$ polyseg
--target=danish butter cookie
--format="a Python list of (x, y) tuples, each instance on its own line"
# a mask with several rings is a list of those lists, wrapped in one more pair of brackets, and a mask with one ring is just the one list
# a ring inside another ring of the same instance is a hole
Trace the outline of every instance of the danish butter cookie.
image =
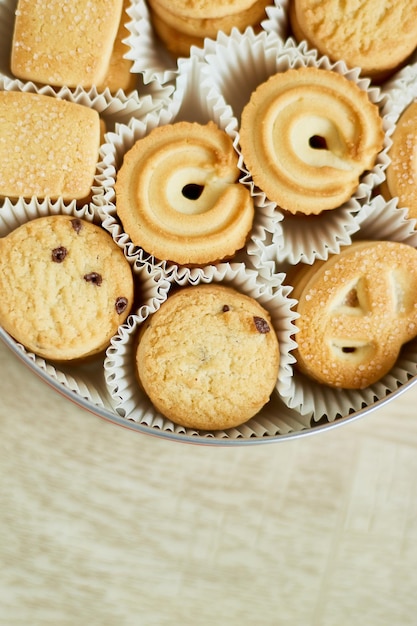
[(167, 0), (149, 0), (150, 13), (154, 28), (159, 37), (169, 51), (175, 56), (189, 56), (191, 45), (203, 46), (206, 36), (215, 39), (219, 31), (229, 34), (233, 27), (244, 31), (249, 25), (259, 31), (260, 23), (266, 16), (264, 8), (270, 4), (270, 0), (223, 0), (214, 3), (203, 0), (179, 0), (175, 2)]
[(102, 228), (89, 222), (66, 215), (56, 215), (34, 219), (22, 225), (0, 240), (0, 323), (8, 333), (29, 350), (43, 358), (60, 361), (78, 360), (105, 350), (120, 324), (126, 320), (133, 303), (134, 287), (131, 268), (122, 251)]
[(55, 86), (82, 87), (86, 88), (103, 83), (107, 73), (122, 14), (123, 0), (47, 0), (18, 0), (12, 45), (11, 70), (15, 77)]
[(140, 335), (136, 357), (137, 374), (141, 385), (159, 411), (173, 421), (186, 427), (208, 430), (226, 429), (237, 426), (252, 417), (267, 403), (277, 381), (279, 362), (279, 347), (277, 338), (268, 313), (257, 301), (229, 287), (218, 285), (205, 285), (183, 289), (170, 296), (161, 307), (144, 325)]
[(417, 218), (417, 102), (412, 102), (405, 110), (400, 117), (391, 138), (393, 143), (389, 151), (390, 163), (386, 171), (386, 184), (385, 188), (391, 197), (398, 197), (399, 201), (399, 206), (408, 208), (410, 217)]
[(338, 207), (350, 198), (359, 185), (361, 175), (374, 166), (378, 154), (383, 147), (384, 135), (382, 120), (377, 106), (371, 102), (366, 91), (360, 89), (357, 84), (334, 71), (311, 67), (302, 67), (275, 74), (256, 88), (241, 115), (240, 140), (243, 158), (255, 184), (273, 201), (290, 213), (315, 214)]
[(128, 18), (126, 11), (130, 5), (130, 0), (124, 0), (122, 16), (119, 24), (119, 28), (114, 43), (106, 75), (102, 83), (98, 87), (99, 90), (109, 89), (112, 93), (116, 93), (120, 89), (127, 93), (135, 89), (137, 80), (137, 74), (130, 72), (133, 66), (133, 62), (125, 57), (129, 49), (124, 40), (128, 37), (130, 33), (126, 25)]
[(325, 385), (350, 389), (364, 388), (376, 382), (389, 372), (396, 362), (402, 345), (417, 336), (417, 250), (405, 243), (386, 241), (364, 241), (354, 243), (326, 261), (317, 261), (311, 266), (305, 266), (288, 279), (294, 287), (293, 296), (298, 302), (296, 309), (300, 316), (297, 323), (299, 330), (295, 338), (298, 346), (294, 354), (297, 360), (297, 367), (305, 374)]
[(306, 40), (312, 47), (317, 48), (322, 55), (326, 55), (333, 61), (344, 60), (349, 67), (360, 67), (364, 73), (375, 80), (382, 80), (401, 66), (417, 47), (417, 1), (370, 0), (339, 2), (332, 0), (290, 0), (290, 21), (295, 38), (299, 41)]
[(238, 157), (230, 137), (212, 121), (204, 125), (184, 121), (155, 128), (147, 136), (138, 140), (124, 156), (123, 163), (117, 175), (115, 186), (117, 212), (126, 231), (134, 244), (140, 246), (155, 257), (181, 264), (205, 264), (229, 257), (244, 246), (252, 225), (254, 208), (249, 190), (237, 181), (240, 173), (237, 166)]
[(33, 196), (55, 199), (60, 197), (65, 200), (81, 200), (87, 198), (90, 193), (94, 179), (100, 143), (101, 128), (99, 114), (94, 110), (82, 105), (66, 101), (50, 96), (26, 92), (2, 91), (0, 95), (0, 196), (13, 198), (22, 197), (29, 198)]

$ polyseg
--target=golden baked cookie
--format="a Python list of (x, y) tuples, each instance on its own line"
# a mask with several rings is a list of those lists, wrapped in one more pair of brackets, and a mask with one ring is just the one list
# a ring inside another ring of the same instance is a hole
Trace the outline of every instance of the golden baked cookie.
[(216, 2), (210, 2), (206, 0), (151, 0), (150, 5), (158, 4), (159, 6), (172, 14), (180, 17), (204, 20), (209, 19), (217, 19), (233, 15), (237, 15), (242, 12), (250, 10), (257, 4), (256, 0), (219, 0)]
[(140, 335), (136, 356), (137, 373), (141, 385), (157, 409), (164, 415), (176, 423), (187, 427), (206, 430), (222, 430), (240, 425), (256, 414), (268, 401), (278, 379), (279, 355), (278, 340), (267, 311), (254, 299), (239, 292), (232, 288), (220, 285), (203, 285), (183, 289), (170, 296), (144, 325)]
[(158, 258), (172, 261), (179, 264), (205, 264), (229, 257), (244, 246), (253, 221), (254, 209), (249, 190), (239, 182), (238, 157), (230, 137), (212, 121), (204, 125), (187, 122), (179, 122), (154, 128), (146, 137), (139, 139), (125, 155), (115, 183), (117, 213), (133, 243)]
[(313, 67), (300, 67), (275, 74), (256, 88), (241, 114), (240, 140), (243, 158), (255, 184), (265, 193), (270, 200), (276, 202), (282, 209), (291, 213), (315, 214), (338, 207), (350, 198), (359, 185), (361, 175), (374, 166), (378, 154), (383, 147), (384, 135), (382, 120), (377, 106), (370, 101), (368, 94), (342, 75), (332, 71)]
[(102, 228), (91, 223), (68, 215), (56, 215), (34, 219), (22, 225), (0, 240), (0, 325), (21, 344), (42, 358), (60, 361), (78, 360), (97, 353), (105, 349), (118, 328), (126, 319), (133, 304), (134, 288), (131, 268), (122, 251)]
[(363, 241), (352, 244), (326, 261), (317, 261), (311, 266), (305, 266), (289, 279), (294, 288), (292, 295), (298, 302), (296, 309), (300, 316), (296, 323), (300, 331), (294, 336), (298, 346), (294, 354), (297, 360), (297, 366), (301, 371), (319, 382), (329, 386), (350, 389), (364, 388), (378, 381), (392, 369), (398, 357), (402, 345), (417, 336), (417, 250), (407, 244), (388, 241)]
[(297, 41), (306, 40), (312, 47), (317, 48), (322, 55), (326, 55), (333, 61), (345, 61), (348, 66), (361, 68), (363, 73), (374, 79), (382, 80), (401, 66), (417, 47), (417, 1), (365, 0), (359, 2), (351, 0), (342, 3), (331, 0), (291, 0), (289, 12), (292, 30)]
[(14, 76), (23, 79), (56, 86), (85, 87), (101, 84), (107, 73), (122, 13), (123, 0), (73, 0), (65, 2), (61, 0), (49, 0), (44, 2), (31, 0), (19, 0), (17, 7), (12, 47), (11, 70)]
[(150, 12), (153, 29), (164, 46), (173, 57), (189, 57), (191, 46), (201, 47), (203, 44), (203, 39), (198, 35), (185, 33), (181, 32), (174, 28), (155, 11), (151, 10)]
[(1, 91), (0, 96), (0, 196), (15, 198), (20, 197), (57, 198), (82, 200), (89, 196), (94, 179), (98, 157), (101, 131), (99, 114), (91, 108), (49, 96), (26, 92)]
[(386, 188), (391, 197), (398, 197), (399, 206), (408, 208), (410, 217), (417, 218), (417, 102), (412, 102), (405, 110), (400, 117), (391, 138), (393, 143), (389, 151), (390, 163), (386, 171)]
[(129, 49), (124, 40), (128, 37), (130, 33), (126, 25), (129, 18), (126, 11), (130, 4), (130, 0), (124, 0), (122, 16), (120, 20), (119, 27), (113, 47), (112, 52), (106, 74), (102, 84), (98, 85), (98, 90), (103, 90), (107, 87), (113, 94), (121, 89), (127, 94), (136, 88), (137, 75), (130, 71), (133, 65), (132, 61), (124, 57)]
[(156, 32), (169, 51), (175, 56), (188, 56), (191, 45), (202, 46), (206, 37), (215, 39), (219, 31), (229, 34), (234, 27), (242, 31), (251, 26), (257, 31), (262, 20), (266, 17), (265, 8), (270, 4), (270, 0), (223, 0), (219, 2), (211, 3), (201, 0), (172, 2), (168, 0), (149, 0), (148, 4), (153, 25)]

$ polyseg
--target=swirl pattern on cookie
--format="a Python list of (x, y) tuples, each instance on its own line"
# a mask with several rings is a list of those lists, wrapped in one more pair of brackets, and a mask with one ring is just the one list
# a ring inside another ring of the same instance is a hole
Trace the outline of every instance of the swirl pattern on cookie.
[(378, 154), (383, 147), (384, 133), (378, 109), (369, 99), (368, 95), (353, 82), (333, 71), (310, 67), (302, 67), (273, 75), (256, 89), (242, 113), (240, 139), (243, 156), (255, 184), (273, 201), (290, 213), (316, 214), (340, 206), (351, 197), (359, 184), (361, 175), (374, 166)]
[(155, 128), (146, 137), (139, 139), (126, 154), (115, 184), (117, 211), (124, 228), (134, 243), (159, 259), (165, 259), (180, 264), (197, 264), (208, 263), (229, 257), (244, 246), (253, 221), (254, 209), (249, 190), (238, 182), (237, 154), (230, 137), (213, 122), (204, 125), (186, 122), (179, 122)]
[(354, 243), (339, 254), (296, 271), (290, 282), (294, 285), (293, 297), (298, 300), (297, 311), (300, 316), (296, 323), (300, 331), (295, 335), (298, 346), (295, 353), (299, 370), (321, 383), (334, 387), (349, 389), (360, 389), (375, 383), (391, 370), (397, 359), (402, 345), (417, 336), (417, 249), (404, 243), (387, 241), (363, 241)]

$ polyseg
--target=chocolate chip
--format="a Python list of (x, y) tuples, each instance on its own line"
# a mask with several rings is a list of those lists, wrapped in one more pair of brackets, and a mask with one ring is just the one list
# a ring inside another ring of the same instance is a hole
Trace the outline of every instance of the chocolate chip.
[(222, 311), (224, 312), (228, 312), (230, 309), (231, 308), (227, 305), (224, 305)]
[(128, 305), (128, 301), (127, 298), (123, 297), (118, 297), (116, 300), (115, 304), (115, 308), (118, 315), (122, 314), (126, 309)]
[(89, 273), (84, 275), (84, 279), (88, 282), (90, 282), (98, 286), (102, 285), (102, 277), (99, 273), (95, 272), (94, 272)]
[(257, 331), (262, 334), (266, 334), (266, 333), (270, 332), (270, 328), (267, 322), (264, 318), (256, 316), (253, 317)]
[(66, 248), (61, 246), (56, 248), (52, 250), (52, 261), (58, 263), (62, 263), (67, 255), (68, 252)]
[(75, 218), (71, 220), (71, 224), (73, 228), (76, 232), (78, 235), (82, 228), (82, 222), (79, 218)]

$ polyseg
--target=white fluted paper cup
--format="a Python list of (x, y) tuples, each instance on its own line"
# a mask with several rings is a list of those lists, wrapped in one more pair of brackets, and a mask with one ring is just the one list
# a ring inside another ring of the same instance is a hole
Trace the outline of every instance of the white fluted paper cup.
[[(298, 412), (313, 415), (313, 422), (324, 420), (331, 422), (342, 416), (349, 415), (366, 407), (370, 407), (376, 402), (390, 395), (417, 374), (417, 338), (403, 346), (399, 357), (395, 365), (388, 374), (384, 376), (377, 382), (364, 389), (352, 390), (332, 388), (314, 381), (298, 371), (296, 365), (294, 365), (291, 383), (283, 397), (285, 404)], [(416, 221), (407, 218), (407, 210), (398, 208), (396, 200), (392, 200), (387, 203), (379, 194), (361, 209), (360, 229), (355, 237), (355, 241), (362, 241), (373, 240), (403, 242), (417, 249), (417, 242)]]
[(291, 31), (289, 23), (289, 10), (290, 0), (275, 0), (274, 4), (266, 9), (267, 18), (261, 24), (263, 30), (268, 33), (275, 33), (282, 41), (286, 41), (289, 37)]
[[(103, 353), (84, 363), (63, 363), (57, 364), (48, 361), (31, 352), (1, 329), (2, 334), (7, 335), (8, 341), (16, 351), (25, 355), (33, 365), (33, 370), (44, 373), (48, 377), (92, 404), (101, 407), (108, 406), (108, 393), (104, 380), (103, 361), (104, 357)], [(14, 203), (6, 201), (1, 210), (0, 217), (0, 237), (4, 237), (23, 224), (35, 219), (52, 215), (70, 215), (91, 222), (95, 221), (93, 212), (89, 211), (88, 207), (77, 208), (75, 201), (69, 204), (64, 204), (61, 200), (53, 201), (48, 200), (38, 201), (34, 199), (27, 201), (21, 199)], [(169, 283), (159, 270), (155, 270), (150, 265), (137, 262), (137, 258), (127, 257), (132, 268), (135, 284), (135, 289), (138, 293), (137, 302), (131, 315), (141, 319), (155, 311), (166, 298), (169, 287)]]
[[(203, 270), (199, 268), (188, 269), (164, 259), (156, 259), (146, 251), (134, 245), (125, 231), (117, 213), (116, 197), (114, 188), (118, 170), (122, 164), (124, 156), (138, 140), (146, 136), (156, 127), (184, 120), (203, 124), (213, 121), (230, 136), (234, 146), (237, 140), (236, 121), (229, 107), (213, 88), (209, 66), (193, 57), (180, 63), (175, 92), (171, 105), (163, 108), (153, 114), (144, 116), (142, 120), (134, 119), (127, 125), (119, 124), (114, 133), (107, 133), (105, 143), (101, 149), (98, 168), (100, 173), (98, 179), (102, 192), (102, 199), (96, 198), (104, 227), (108, 230), (117, 241), (122, 241), (144, 259), (162, 268), (164, 272), (174, 280), (180, 280), (184, 273), (194, 276), (202, 274)], [(264, 232), (272, 228), (275, 244), (280, 245), (280, 231), (279, 219), (271, 218), (262, 207), (255, 206), (255, 214), (251, 232), (247, 239), (262, 237)], [(247, 254), (244, 249), (235, 255), (240, 259)]]
[[(309, 50), (305, 44), (296, 45), (292, 40), (282, 41), (274, 31), (257, 34), (248, 31), (242, 34), (234, 31), (229, 37), (220, 37), (214, 42), (207, 43), (204, 50), (204, 60), (210, 67), (215, 88), (232, 110), (237, 120), (237, 129), (239, 134), (240, 117), (254, 90), (274, 74), (301, 67), (316, 67), (335, 72), (354, 82), (361, 90), (366, 91), (370, 101), (380, 109), (384, 102), (384, 96), (379, 88), (372, 86), (369, 79), (361, 77), (359, 68), (349, 70), (343, 62), (331, 63), (327, 57), (319, 56), (316, 50)], [(291, 215), (282, 210), (277, 204), (269, 200), (264, 192), (254, 184), (250, 171), (246, 168), (242, 154), (240, 154), (240, 166), (245, 172), (241, 182), (250, 187), (252, 195), (257, 198), (257, 203), (272, 220), (279, 213), (282, 232), (281, 245), (276, 246), (275, 259), (277, 264), (284, 262), (296, 263), (300, 262), (311, 263), (315, 258), (325, 259), (330, 254), (337, 253), (343, 245), (348, 245), (357, 229), (355, 217), (363, 203), (368, 201), (374, 190), (385, 179), (385, 170), (389, 162), (387, 153), (391, 144), (390, 137), (392, 122), (388, 116), (382, 119), (385, 136), (382, 148), (371, 171), (364, 172), (356, 189), (349, 200), (336, 209), (324, 211), (318, 215), (312, 216)], [(259, 248), (252, 246), (251, 252), (260, 259), (271, 253), (275, 243), (266, 233), (264, 238), (258, 238)]]
[[(138, 383), (135, 368), (135, 353), (140, 323), (122, 326), (108, 349), (104, 366), (106, 379), (115, 410), (122, 417), (156, 429), (189, 436), (214, 436), (220, 438), (250, 438), (272, 436), (280, 432), (289, 432), (294, 429), (301, 430), (306, 427), (306, 419), (303, 415), (295, 425), (293, 413), (287, 413), (290, 422), (286, 424), (285, 413), (277, 408), (283, 405), (279, 397), (289, 389), (291, 368), (294, 359), (291, 353), (295, 345), (293, 338), (295, 330), (294, 321), (296, 317), (293, 310), (294, 301), (289, 297), (290, 290), (282, 285), (282, 275), (272, 286), (259, 281), (257, 272), (249, 269), (242, 263), (222, 263), (215, 267), (207, 268), (204, 277), (200, 274), (193, 284), (221, 284), (229, 286), (255, 299), (269, 312), (273, 326), (278, 338), (280, 350), (280, 362), (278, 379), (270, 403), (256, 416), (241, 426), (226, 431), (202, 432), (176, 425), (156, 410)], [(179, 286), (190, 286), (189, 281), (184, 277)]]
[[(127, 40), (130, 48), (127, 58), (132, 58), (134, 70), (142, 75), (145, 85), (157, 81), (164, 86), (176, 81), (180, 63), (185, 59), (193, 57), (202, 59), (205, 46), (210, 46), (213, 41), (225, 33), (221, 30), (217, 31), (217, 36), (204, 37), (200, 45), (190, 45), (190, 49), (188, 54), (176, 57), (170, 53), (164, 43), (157, 35), (152, 20), (152, 13), (147, 3), (143, 0), (134, 0), (134, 5), (129, 13), (133, 19), (128, 26), (131, 33)], [(258, 24), (239, 29), (240, 33), (245, 29), (257, 31), (270, 28), (281, 35), (284, 40), (286, 36), (287, 26), (287, 16), (285, 7), (278, 0), (265, 7), (265, 18)], [(231, 30), (238, 30), (236, 26)]]

